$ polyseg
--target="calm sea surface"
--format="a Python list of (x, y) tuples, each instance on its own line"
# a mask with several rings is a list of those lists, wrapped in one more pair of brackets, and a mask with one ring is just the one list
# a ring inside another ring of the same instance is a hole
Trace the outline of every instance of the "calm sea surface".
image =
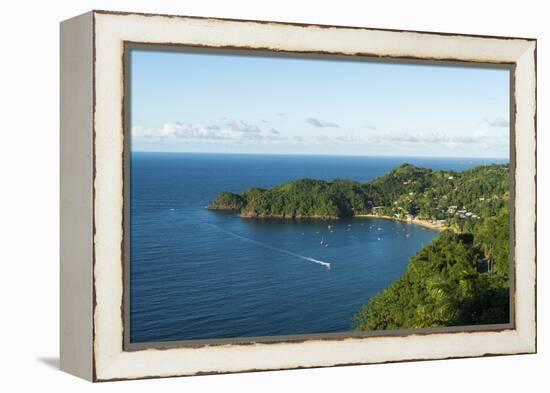
[(364, 182), (384, 174), (405, 162), (434, 169), (461, 170), (500, 160), (357, 157), (133, 153), (131, 163), (131, 263), (130, 274), (131, 342), (142, 342), (351, 331), (352, 317), (369, 299), (403, 274), (409, 258), (438, 234), (419, 226), (376, 219), (356, 219), (333, 221), (252, 220), (239, 218), (234, 214), (209, 211), (204, 208), (221, 191), (241, 192), (253, 186), (266, 188), (300, 178), (332, 179), (341, 178)]

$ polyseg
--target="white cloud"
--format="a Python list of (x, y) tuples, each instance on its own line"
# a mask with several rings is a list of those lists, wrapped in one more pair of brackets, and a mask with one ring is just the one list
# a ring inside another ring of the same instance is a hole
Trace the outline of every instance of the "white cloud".
[(174, 132), (174, 127), (170, 124), (172, 123), (168, 123), (159, 128), (144, 128), (141, 126), (134, 126), (132, 129), (132, 136), (135, 137), (155, 140), (164, 139), (171, 136)]
[(323, 121), (319, 119), (315, 118), (307, 118), (306, 117), (305, 122), (315, 127), (322, 128), (335, 128), (339, 127), (339, 125), (335, 123)]
[(227, 127), (231, 130), (236, 132), (247, 133), (260, 133), (261, 131), (260, 127), (256, 125), (250, 124), (245, 122), (241, 120), (233, 120), (227, 124)]
[(392, 143), (393, 144), (430, 144), (451, 146), (458, 145), (464, 145), (475, 144), (487, 146), (502, 146), (508, 144), (508, 137), (507, 133), (499, 133), (484, 131), (478, 131), (468, 135), (449, 135), (445, 133), (437, 132), (422, 132), (414, 134), (408, 133), (402, 133), (398, 134), (392, 133), (376, 135), (372, 136), (369, 141), (376, 144)]
[(168, 122), (157, 128), (144, 128), (140, 126), (133, 127), (131, 135), (135, 138), (143, 138), (148, 142), (159, 142), (166, 139), (179, 140), (210, 141), (274, 141), (287, 139), (280, 135), (279, 131), (271, 127), (261, 127), (257, 125), (248, 123), (242, 120), (232, 120), (223, 125), (217, 124), (202, 124), (194, 123), (186, 124), (179, 122)]
[(494, 119), (485, 118), (486, 123), (490, 126), (493, 127), (509, 127), (510, 124), (508, 120), (503, 117), (498, 117)]

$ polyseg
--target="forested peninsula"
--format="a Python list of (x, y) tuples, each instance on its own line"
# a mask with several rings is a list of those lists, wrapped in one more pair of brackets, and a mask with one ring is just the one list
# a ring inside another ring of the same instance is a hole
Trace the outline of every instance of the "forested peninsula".
[(353, 327), (360, 331), (504, 323), (509, 322), (509, 172), (507, 164), (482, 166), (460, 172), (434, 170), (403, 164), (387, 174), (366, 183), (338, 179), (330, 181), (307, 179), (297, 180), (268, 189), (251, 188), (240, 194), (221, 192), (207, 208), (218, 210), (234, 210), (242, 217), (261, 217), (334, 219), (357, 216), (376, 216), (432, 225), (443, 232), (411, 259), (403, 276), (368, 302), (354, 317)]

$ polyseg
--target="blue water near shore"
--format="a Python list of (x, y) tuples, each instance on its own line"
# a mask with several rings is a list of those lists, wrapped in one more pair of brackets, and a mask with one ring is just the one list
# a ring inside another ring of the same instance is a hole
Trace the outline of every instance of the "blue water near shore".
[(305, 220), (265, 220), (242, 219), (231, 213), (209, 211), (204, 208), (221, 191), (241, 192), (251, 186), (267, 188), (299, 178), (333, 179), (342, 178), (365, 182), (388, 172), (405, 162), (429, 168), (461, 171), (478, 165), (505, 162), (500, 160), (441, 158), (363, 157), (145, 153), (133, 153), (131, 159), (131, 236), (130, 293), (131, 342), (142, 342), (340, 332), (351, 331), (353, 316), (369, 299), (404, 274), (409, 258), (437, 235), (434, 231), (418, 226), (380, 219), (359, 218), (333, 221)]

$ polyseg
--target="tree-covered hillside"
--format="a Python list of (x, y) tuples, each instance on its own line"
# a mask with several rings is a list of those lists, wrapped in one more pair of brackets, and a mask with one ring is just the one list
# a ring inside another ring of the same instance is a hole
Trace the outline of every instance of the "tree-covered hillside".
[(482, 166), (462, 172), (436, 171), (404, 164), (387, 174), (364, 184), (346, 180), (336, 180), (330, 181), (307, 179), (293, 181), (270, 189), (250, 188), (239, 195), (223, 192), (210, 204), (209, 208), (237, 210), (244, 217), (321, 218), (338, 218), (366, 214), (375, 214), (401, 218), (416, 218), (424, 220), (445, 220), (448, 226), (462, 226), (469, 221), (493, 216), (508, 202), (509, 192), (508, 165), (498, 165)]
[(509, 228), (508, 209), (504, 208), (496, 217), (485, 220), (473, 228), (473, 233), (466, 232), (458, 233), (448, 230), (444, 232), (429, 245), (425, 246), (409, 263), (406, 273), (389, 287), (374, 297), (359, 311), (354, 320), (354, 328), (361, 331), (468, 325), (505, 323), (509, 322)]
[(489, 217), (495, 215), (498, 210), (506, 205), (509, 197), (509, 186), (508, 165), (499, 165), (481, 166), (461, 172), (443, 171), (436, 171), (404, 164), (388, 174), (369, 182), (364, 186), (368, 195), (372, 196), (372, 203), (382, 214), (400, 216), (412, 215), (422, 219), (440, 220), (444, 219), (451, 220), (450, 224), (457, 224), (468, 218)]
[[(278, 186), (268, 190), (257, 188), (248, 189), (240, 195), (222, 192), (208, 208), (215, 209), (223, 209), (229, 206), (238, 208), (242, 216), (249, 217), (272, 217), (295, 218), (313, 217), (320, 218), (332, 218), (352, 216), (356, 212), (366, 212), (369, 206), (369, 198), (361, 184), (345, 180), (326, 181), (309, 179), (302, 179)], [(238, 204), (242, 201), (242, 205)]]

